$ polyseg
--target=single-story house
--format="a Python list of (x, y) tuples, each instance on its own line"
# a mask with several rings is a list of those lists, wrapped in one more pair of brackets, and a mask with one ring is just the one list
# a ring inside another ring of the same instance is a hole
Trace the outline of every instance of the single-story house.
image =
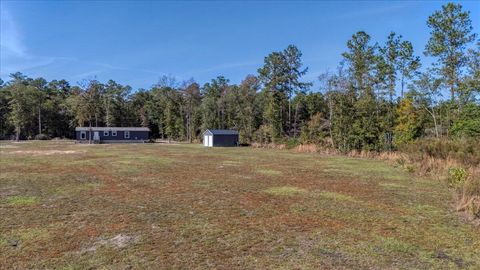
[(225, 147), (232, 146), (238, 146), (239, 140), (239, 135), (238, 131), (234, 130), (220, 130), (208, 129), (203, 133), (204, 139), (204, 146), (208, 147), (221, 146)]
[(145, 127), (75, 127), (76, 140), (79, 142), (105, 143), (126, 142), (147, 142), (149, 139), (149, 135), (150, 129)]

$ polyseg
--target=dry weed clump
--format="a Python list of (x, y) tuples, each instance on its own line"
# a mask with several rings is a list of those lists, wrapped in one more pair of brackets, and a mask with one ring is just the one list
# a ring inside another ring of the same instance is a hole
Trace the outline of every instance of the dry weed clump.
[(266, 144), (256, 143), (252, 143), (251, 146), (253, 148), (257, 148), (274, 149), (279, 149), (281, 150), (286, 149), (286, 145), (284, 144), (280, 144), (270, 143)]
[(470, 170), (466, 179), (459, 191), (457, 202), (457, 211), (464, 213), (466, 218), (471, 221), (473, 221), (479, 225), (480, 225), (480, 168), (476, 168)]
[(315, 153), (320, 151), (318, 150), (320, 150), (318, 146), (314, 144), (301, 144), (297, 146), (294, 149), (295, 152), (306, 153)]
[(334, 148), (330, 147), (321, 146), (313, 144), (301, 144), (293, 148), (294, 151), (300, 153), (320, 153), (324, 155), (336, 155), (340, 154), (340, 152)]

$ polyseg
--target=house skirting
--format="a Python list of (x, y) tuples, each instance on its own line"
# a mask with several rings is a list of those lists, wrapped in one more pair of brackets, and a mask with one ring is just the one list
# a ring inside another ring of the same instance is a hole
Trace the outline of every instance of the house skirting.
[[(149, 141), (143, 140), (105, 140), (97, 141), (91, 140), (91, 143), (109, 144), (114, 143), (146, 143)], [(77, 140), (77, 143), (87, 143), (88, 145), (89, 141), (87, 140)]]

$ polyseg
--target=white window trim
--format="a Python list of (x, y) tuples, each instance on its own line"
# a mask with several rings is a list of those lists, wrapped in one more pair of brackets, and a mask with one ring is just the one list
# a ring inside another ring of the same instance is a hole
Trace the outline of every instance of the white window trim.
[(86, 133), (86, 131), (80, 131), (80, 139), (81, 139), (83, 140), (87, 138)]
[(117, 131), (116, 130), (112, 130), (112, 136), (117, 136)]
[(125, 139), (129, 139), (130, 137), (130, 131), (124, 131), (124, 137)]
[(106, 130), (103, 132), (103, 136), (109, 136), (109, 131)]

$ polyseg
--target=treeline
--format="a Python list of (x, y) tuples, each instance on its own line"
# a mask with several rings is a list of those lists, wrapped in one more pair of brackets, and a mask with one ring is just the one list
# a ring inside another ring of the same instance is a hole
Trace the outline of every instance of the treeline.
[(265, 57), (263, 66), (253, 75), (248, 75), (238, 86), (221, 76), (202, 86), (192, 80), (179, 82), (167, 75), (150, 88), (136, 90), (111, 80), (105, 83), (94, 80), (85, 81), (75, 86), (64, 80), (47, 81), (42, 78), (32, 79), (20, 73), (12, 74), (8, 82), (1, 81), (0, 98), (0, 137), (6, 139), (72, 138), (75, 126), (149, 126), (153, 137), (174, 140), (199, 141), (204, 128), (239, 130), (241, 143), (309, 143), (333, 147), (340, 151), (361, 150), (387, 151), (421, 137), (480, 137), (480, 42), (473, 30), (469, 12), (463, 10), (461, 5), (449, 3), (430, 16), (426, 22), (431, 34), (423, 53), (434, 61), (433, 66), (423, 66), (411, 43), (398, 34), (391, 32), (384, 44), (375, 43), (369, 35), (362, 31), (355, 33), (347, 43), (342, 62), (335, 71), (319, 75), (321, 89), (313, 89), (313, 84), (302, 79), (309, 70), (302, 64), (302, 53), (296, 46), (290, 45), (284, 51), (273, 52)]

